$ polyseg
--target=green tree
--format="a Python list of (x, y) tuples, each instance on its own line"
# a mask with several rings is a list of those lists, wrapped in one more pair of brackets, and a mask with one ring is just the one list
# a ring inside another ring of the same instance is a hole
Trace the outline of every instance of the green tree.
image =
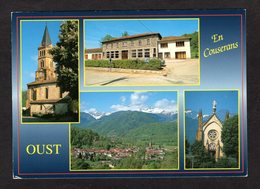
[(122, 37), (129, 36), (128, 32), (126, 31), (125, 30), (122, 34)]
[(231, 118), (227, 119), (224, 123), (222, 131), (222, 137), (221, 139), (223, 143), (223, 151), (227, 157), (235, 158), (238, 159), (238, 116), (236, 115)]
[(194, 32), (190, 34), (184, 34), (183, 36), (187, 37), (191, 37), (190, 46), (191, 44), (191, 58), (197, 58), (199, 57), (199, 53), (198, 51), (199, 47), (198, 40), (198, 32)]
[(105, 35), (101, 40), (101, 42), (109, 41), (110, 40), (111, 40), (115, 38), (113, 37), (109, 34)]
[(23, 91), (22, 92), (22, 107), (25, 107), (26, 106), (27, 94), (27, 90)]
[(214, 157), (213, 157), (206, 151), (202, 141), (196, 141), (192, 144), (191, 148), (192, 156), (194, 157), (193, 160), (194, 162), (193, 167), (200, 168), (211, 168), (215, 166), (215, 161)]
[(56, 62), (56, 70), (55, 70), (58, 75), (58, 85), (61, 89), (62, 92), (68, 91), (70, 96), (73, 100), (77, 100), (78, 98), (78, 68), (79, 70), (78, 63), (78, 21), (66, 21), (62, 23), (60, 27), (59, 40), (56, 45), (50, 50), (50, 54), (52, 54), (54, 62)]

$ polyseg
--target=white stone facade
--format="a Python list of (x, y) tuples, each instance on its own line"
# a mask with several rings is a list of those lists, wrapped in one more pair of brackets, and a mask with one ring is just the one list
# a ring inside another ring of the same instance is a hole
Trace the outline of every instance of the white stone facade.
[[(161, 52), (162, 59), (189, 59), (191, 58), (191, 54), (190, 41), (189, 39), (184, 39), (186, 40), (174, 41), (163, 41), (163, 40), (158, 42), (158, 47), (159, 55)], [(176, 46), (176, 42), (184, 42), (184, 46)], [(185, 56), (182, 58), (181, 58), (177, 56), (181, 53), (185, 53)], [(167, 46), (168, 47), (163, 47), (163, 46)]]

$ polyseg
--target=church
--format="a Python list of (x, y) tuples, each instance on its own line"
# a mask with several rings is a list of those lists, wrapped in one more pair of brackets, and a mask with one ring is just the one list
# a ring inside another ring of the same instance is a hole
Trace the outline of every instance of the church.
[[(203, 123), (203, 116), (202, 111), (199, 112), (198, 117), (198, 127), (196, 135), (196, 140), (198, 141), (202, 141), (203, 144), (206, 150), (212, 154), (215, 158), (216, 161), (224, 155), (223, 150), (223, 144), (221, 138), (222, 130), (223, 126), (222, 123), (218, 117), (216, 113), (216, 106), (217, 104), (215, 100), (213, 102), (213, 112), (211, 116)], [(225, 120), (229, 118), (229, 114), (227, 112)]]
[(38, 49), (38, 66), (35, 72), (35, 81), (27, 84), (28, 89), (27, 94), (26, 109), (30, 111), (30, 116), (54, 115), (62, 115), (68, 112), (68, 101), (69, 99), (68, 92), (62, 92), (60, 88), (57, 84), (57, 75), (55, 72), (55, 65), (53, 61), (52, 56), (49, 51), (53, 47), (49, 33), (47, 25), (46, 24), (42, 40)]

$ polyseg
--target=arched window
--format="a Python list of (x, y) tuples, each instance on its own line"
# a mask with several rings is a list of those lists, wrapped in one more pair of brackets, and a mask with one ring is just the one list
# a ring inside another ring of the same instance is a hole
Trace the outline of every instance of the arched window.
[(37, 100), (37, 92), (35, 88), (32, 92), (32, 100)]
[(45, 96), (47, 100), (48, 98), (48, 88), (45, 88)]
[(45, 67), (44, 66), (44, 63), (43, 59), (40, 63), (41, 68)]

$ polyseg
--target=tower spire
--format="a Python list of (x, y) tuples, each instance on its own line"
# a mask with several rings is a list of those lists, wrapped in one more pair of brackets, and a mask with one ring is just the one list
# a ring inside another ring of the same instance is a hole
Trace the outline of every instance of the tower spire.
[(41, 42), (41, 46), (47, 46), (51, 45), (51, 41), (50, 36), (48, 30), (47, 23), (46, 23), (44, 32), (43, 37)]

